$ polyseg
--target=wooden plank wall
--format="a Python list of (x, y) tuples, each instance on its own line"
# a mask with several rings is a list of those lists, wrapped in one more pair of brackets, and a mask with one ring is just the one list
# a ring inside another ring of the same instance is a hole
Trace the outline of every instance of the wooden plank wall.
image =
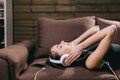
[(35, 40), (37, 22), (38, 18), (43, 17), (58, 19), (66, 19), (78, 17), (94, 15), (95, 16), (104, 18), (109, 19), (116, 20), (120, 21), (120, 0), (13, 0), (14, 22), (14, 43), (19, 42), (25, 40)]

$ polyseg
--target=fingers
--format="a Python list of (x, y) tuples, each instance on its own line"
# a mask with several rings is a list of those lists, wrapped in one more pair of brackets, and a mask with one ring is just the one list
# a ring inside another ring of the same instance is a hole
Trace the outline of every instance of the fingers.
[(76, 50), (70, 53), (69, 55), (65, 60), (65, 65), (68, 66), (72, 64), (79, 56), (80, 58), (81, 53), (82, 55), (82, 50), (79, 49), (79, 51), (76, 47)]
[(78, 56), (74, 54), (70, 54), (66, 59), (65, 61), (65, 65), (68, 66), (74, 62), (78, 57)]
[(73, 59), (75, 55), (71, 54), (66, 58), (65, 62), (66, 66), (69, 66), (71, 61), (73, 61)]

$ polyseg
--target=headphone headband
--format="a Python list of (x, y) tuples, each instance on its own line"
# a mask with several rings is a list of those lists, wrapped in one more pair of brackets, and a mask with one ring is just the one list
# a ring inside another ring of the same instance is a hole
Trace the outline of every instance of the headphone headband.
[(51, 63), (60, 64), (64, 65), (64, 61), (66, 58), (67, 56), (68, 58), (68, 54), (65, 54), (61, 56), (60, 59), (61, 60), (57, 60), (53, 59), (49, 56), (49, 60)]

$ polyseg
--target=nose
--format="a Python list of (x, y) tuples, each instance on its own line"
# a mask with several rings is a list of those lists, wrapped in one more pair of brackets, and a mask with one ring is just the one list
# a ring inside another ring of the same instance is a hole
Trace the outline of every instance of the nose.
[(66, 42), (63, 41), (61, 41), (60, 45), (62, 45)]

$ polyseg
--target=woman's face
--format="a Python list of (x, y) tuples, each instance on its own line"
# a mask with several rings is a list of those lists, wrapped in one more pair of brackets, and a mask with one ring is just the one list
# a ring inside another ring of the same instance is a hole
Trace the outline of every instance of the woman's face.
[(61, 40), (60, 44), (54, 45), (51, 49), (51, 54), (52, 54), (56, 55), (61, 56), (66, 53), (67, 54), (69, 54), (71, 51), (73, 47), (73, 45), (71, 43), (62, 41)]

